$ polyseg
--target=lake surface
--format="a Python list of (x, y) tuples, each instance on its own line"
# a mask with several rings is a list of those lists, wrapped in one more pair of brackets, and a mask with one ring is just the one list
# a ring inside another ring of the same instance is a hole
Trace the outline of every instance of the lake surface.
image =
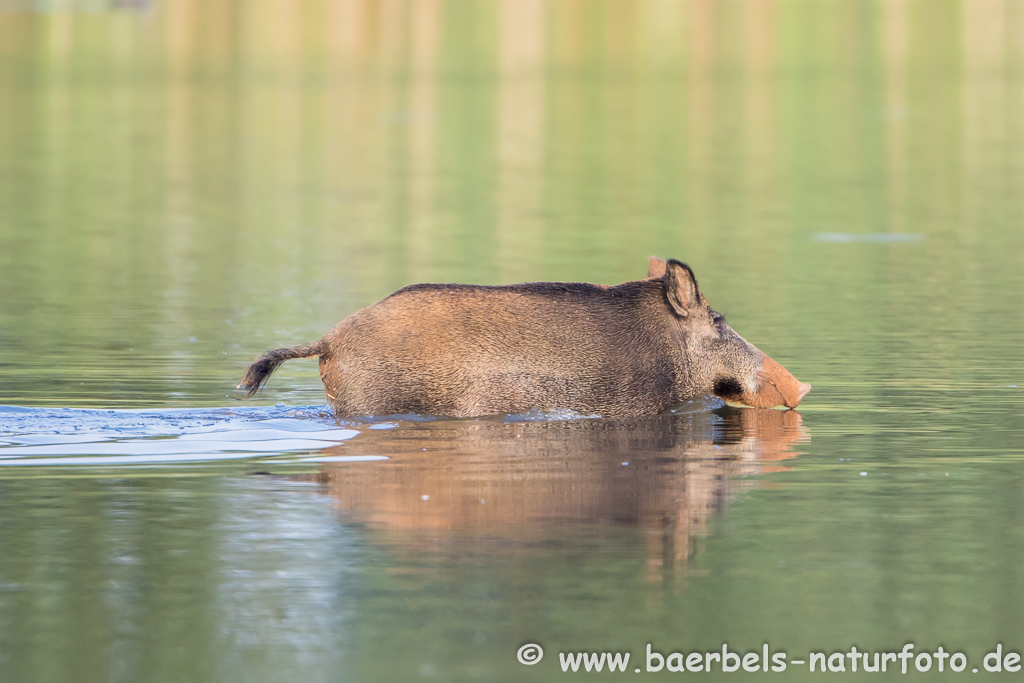
[[(565, 653), (631, 653), (626, 677), (735, 677), (721, 670), (670, 674), (671, 652), (787, 653), (787, 671), (745, 675), (804, 680), (812, 654), (961, 651), (968, 676), (994, 648), (1024, 654), (1024, 12), (1013, 2), (742, 2), (338, 1), (0, 2), (0, 681), (561, 681)], [(336, 321), (411, 282), (618, 281), (643, 277), (650, 254), (688, 261), (710, 301), (740, 333), (814, 387), (797, 411), (738, 409), (706, 396), (650, 419), (615, 420), (555, 412), (454, 420), (412, 415), (339, 420), (329, 412), (313, 360), (288, 362), (253, 401), (234, 390), (249, 362), (263, 350), (318, 340)], [(543, 646), (543, 660), (524, 666), (516, 655), (528, 643)], [(853, 674), (849, 657), (844, 677), (900, 678), (898, 659), (882, 674)], [(932, 656), (916, 680), (947, 679)]]

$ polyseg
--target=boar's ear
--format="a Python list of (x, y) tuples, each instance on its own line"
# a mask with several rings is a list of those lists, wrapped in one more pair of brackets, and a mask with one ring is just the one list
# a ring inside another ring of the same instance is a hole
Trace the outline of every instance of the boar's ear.
[(648, 278), (662, 278), (665, 274), (667, 265), (665, 260), (655, 256), (651, 256), (649, 259), (648, 272)]
[(703, 305), (705, 301), (692, 271), (687, 265), (671, 258), (666, 264), (666, 269), (664, 277), (664, 288), (667, 299), (675, 312), (681, 317), (687, 317), (695, 307)]

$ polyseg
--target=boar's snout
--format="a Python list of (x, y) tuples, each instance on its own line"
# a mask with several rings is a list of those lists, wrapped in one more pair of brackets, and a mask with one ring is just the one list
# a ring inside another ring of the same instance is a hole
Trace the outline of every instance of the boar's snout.
[(802, 399), (812, 389), (810, 384), (800, 382), (787, 370), (765, 354), (761, 370), (757, 374), (757, 389), (754, 393), (744, 392), (739, 401), (753, 407), (771, 407), (783, 405), (791, 409), (796, 408)]

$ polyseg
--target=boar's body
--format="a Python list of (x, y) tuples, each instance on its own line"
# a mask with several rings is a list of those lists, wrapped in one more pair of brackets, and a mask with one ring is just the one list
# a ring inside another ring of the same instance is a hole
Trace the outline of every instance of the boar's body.
[(252, 365), (240, 387), (255, 393), (279, 363), (290, 358), (320, 355), (320, 374), (333, 409), (340, 416), (416, 413), (462, 416), (524, 412), (528, 410), (566, 408), (582, 413), (609, 416), (651, 415), (697, 395), (711, 392), (752, 405), (794, 407), (809, 388), (734, 332), (706, 303), (689, 268), (680, 262), (651, 259), (649, 278), (611, 286), (577, 283), (528, 283), (504, 286), (423, 284), (406, 287), (380, 302), (348, 316), (316, 344), (270, 351)]
[(654, 414), (694, 393), (678, 370), (682, 348), (662, 318), (664, 306), (659, 283), (641, 281), (608, 288), (589, 284), (535, 283), (495, 287), (456, 285), (414, 285), (348, 317), (323, 339), (326, 346), (320, 358), (321, 377), (336, 411), (342, 415), (413, 412), (461, 416), (521, 412), (534, 408), (567, 408), (581, 412), (614, 415)]

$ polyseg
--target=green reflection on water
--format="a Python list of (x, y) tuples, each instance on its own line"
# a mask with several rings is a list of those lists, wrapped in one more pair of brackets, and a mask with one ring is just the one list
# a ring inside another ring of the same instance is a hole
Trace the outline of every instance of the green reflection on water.
[[(413, 281), (623, 280), (641, 277), (651, 253), (691, 263), (713, 305), (745, 336), (815, 387), (801, 408), (810, 435), (789, 471), (764, 475), (756, 489), (730, 499), (678, 581), (651, 570), (649, 531), (638, 522), (524, 526), (503, 533), (534, 538), (509, 550), (488, 531), (381, 530), (330, 510), (332, 499), (303, 487), (230, 479), (10, 481), (1, 504), (0, 583), (0, 661), (3, 680), (130, 679), (273, 679), (300, 670), (317, 680), (557, 678), (550, 660), (527, 671), (512, 660), (516, 646), (535, 636), (554, 657), (558, 648), (701, 649), (726, 641), (750, 649), (767, 639), (803, 649), (947, 644), (978, 656), (997, 641), (1020, 649), (1020, 479), (1024, 188), (1024, 17), (1017, 3), (892, 0), (865, 3), (765, 2), (307, 2), (300, 5), (180, 1), (137, 12), (0, 13), (0, 401), (4, 404), (115, 407), (226, 405), (249, 359), (268, 348), (312, 341), (347, 314)], [(313, 531), (286, 543), (274, 535), (229, 553), (240, 533), (228, 523), (280, 502)], [(275, 375), (259, 402), (306, 405), (324, 402), (314, 363), (294, 362)], [(215, 629), (206, 605), (236, 599), (228, 635)], [(299, 553), (306, 575), (245, 574), (249, 567), (293, 568), (284, 553)], [(139, 538), (139, 563), (118, 565), (120, 544)]]

